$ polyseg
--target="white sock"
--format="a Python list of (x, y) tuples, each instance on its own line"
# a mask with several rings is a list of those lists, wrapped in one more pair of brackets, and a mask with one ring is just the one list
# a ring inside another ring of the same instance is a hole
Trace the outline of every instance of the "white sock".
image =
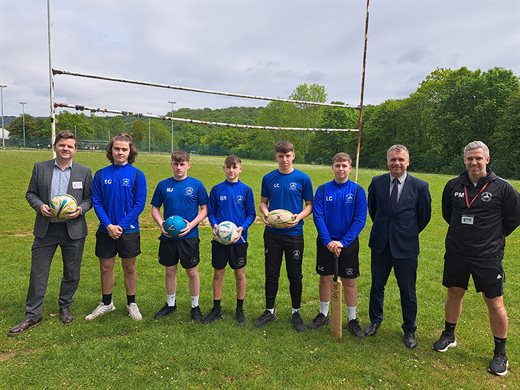
[(268, 311), (272, 314), (274, 314), (274, 308), (270, 309), (265, 309)]
[(192, 308), (194, 308), (198, 306), (199, 306), (199, 296), (197, 295), (198, 296), (193, 296), (191, 297), (192, 303)]
[(292, 308), (292, 314), (299, 312), (297, 313), (301, 312), (300, 311), (299, 307), (298, 309)]
[(329, 303), (328, 301), (326, 302), (320, 301), (320, 314), (321, 312), (324, 316), (328, 316), (329, 307)]
[(175, 306), (176, 300), (176, 295), (175, 293), (173, 294), (167, 294), (167, 305), (171, 307)]
[(349, 321), (353, 320), (357, 318), (356, 315), (356, 306), (352, 307), (347, 307), (347, 309), (348, 321)]

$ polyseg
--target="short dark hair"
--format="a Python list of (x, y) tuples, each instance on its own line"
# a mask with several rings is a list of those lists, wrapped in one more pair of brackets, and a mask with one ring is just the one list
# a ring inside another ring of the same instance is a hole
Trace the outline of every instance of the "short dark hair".
[(351, 166), (352, 164), (352, 159), (350, 155), (346, 153), (342, 152), (340, 152), (333, 156), (332, 160), (332, 164), (336, 163), (337, 162), (348, 162)]
[(77, 141), (75, 135), (71, 131), (67, 130), (63, 131), (62, 131), (57, 134), (54, 141), (53, 146), (56, 146), (59, 141), (63, 139), (73, 139), (75, 142), (75, 146), (77, 149)]
[(241, 158), (235, 155), (230, 155), (225, 159), (224, 164), (224, 166), (230, 168), (228, 167), (233, 167), (239, 165), (241, 165)]
[(128, 162), (131, 164), (135, 162), (138, 152), (133, 143), (132, 136), (127, 133), (120, 133), (112, 138), (110, 142), (107, 145), (105, 149), (108, 160), (112, 163), (114, 163), (114, 159), (112, 154), (112, 150), (113, 146), (116, 141), (128, 142), (130, 151), (129, 153)]
[(187, 162), (191, 161), (190, 160), (190, 156), (189, 153), (184, 150), (175, 150), (177, 151), (173, 151), (171, 155), (171, 162), (177, 162), (177, 163), (186, 161)]
[(278, 153), (284, 153), (294, 152), (294, 145), (288, 141), (279, 141), (275, 146), (275, 152)]

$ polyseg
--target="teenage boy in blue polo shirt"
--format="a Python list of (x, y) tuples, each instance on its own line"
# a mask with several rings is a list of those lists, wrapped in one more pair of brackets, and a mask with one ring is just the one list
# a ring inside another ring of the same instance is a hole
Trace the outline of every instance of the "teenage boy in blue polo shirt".
[(213, 187), (210, 192), (208, 208), (208, 217), (214, 233), (218, 224), (224, 221), (233, 222), (238, 228), (236, 237), (231, 245), (224, 245), (212, 239), (212, 264), (214, 269), (213, 288), (214, 307), (202, 322), (207, 324), (222, 317), (221, 304), (222, 291), (225, 268), (228, 261), (235, 274), (237, 294), (237, 300), (235, 317), (239, 325), (244, 325), (246, 320), (243, 310), (243, 306), (246, 290), (246, 281), (245, 268), (247, 261), (247, 250), (248, 246), (247, 237), (248, 229), (255, 219), (256, 214), (252, 189), (239, 180), (239, 176), (242, 171), (241, 159), (236, 155), (226, 157), (223, 168), (226, 177), (225, 181)]
[(318, 314), (308, 326), (315, 329), (329, 322), (328, 311), (331, 292), (332, 275), (334, 271), (334, 256), (338, 257), (339, 261), (338, 272), (344, 287), (344, 295), (347, 308), (348, 326), (352, 333), (357, 337), (363, 337), (364, 333), (356, 316), (357, 291), (356, 284), (356, 279), (359, 275), (359, 245), (358, 236), (366, 224), (367, 206), (365, 191), (361, 186), (349, 180), (349, 174), (352, 168), (352, 159), (347, 153), (337, 153), (332, 160), (333, 180), (318, 187), (314, 200), (313, 218), (318, 232), (317, 242), (316, 271), (320, 276), (319, 288), (320, 300), (320, 309)]
[[(189, 289), (192, 302), (191, 307), (191, 317), (193, 321), (200, 322), (203, 318), (199, 305), (200, 280), (197, 266), (200, 260), (199, 246), (198, 225), (207, 215), (207, 206), (208, 198), (206, 190), (200, 180), (188, 176), (188, 171), (191, 166), (189, 154), (185, 151), (179, 150), (172, 153), (171, 160), (173, 176), (158, 183), (151, 201), (153, 218), (161, 230), (159, 250), (159, 263), (165, 266), (165, 280), (167, 295), (167, 303), (154, 315), (156, 319), (170, 315), (176, 310), (177, 267), (179, 260), (182, 266), (186, 271), (189, 281)], [(164, 220), (173, 215), (181, 216), (187, 224), (178, 237), (171, 237), (164, 229)], [(162, 205), (164, 211), (162, 216), (160, 211)]]
[[(303, 219), (312, 213), (313, 192), (311, 180), (308, 175), (294, 168), (293, 163), (295, 156), (294, 147), (290, 142), (282, 141), (275, 145), (275, 156), (279, 168), (267, 174), (262, 178), (261, 202), (259, 208), (266, 226), (264, 234), (265, 258), (265, 281), (266, 309), (254, 323), (259, 327), (277, 319), (275, 312), (275, 303), (283, 254), (285, 254), (287, 274), (289, 279), (292, 308), (291, 322), (297, 331), (304, 331), (305, 325), (300, 313), (302, 290), (302, 265), (304, 245), (303, 230)], [(271, 227), (266, 219), (270, 211), (276, 209), (284, 209), (293, 213), (293, 220), (283, 229)]]

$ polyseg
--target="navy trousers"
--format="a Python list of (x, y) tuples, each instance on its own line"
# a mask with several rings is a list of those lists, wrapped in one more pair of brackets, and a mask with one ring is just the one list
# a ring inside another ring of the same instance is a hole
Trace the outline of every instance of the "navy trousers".
[(416, 292), (416, 282), (418, 262), (417, 257), (405, 258), (393, 258), (388, 243), (382, 253), (371, 252), (371, 264), (372, 282), (370, 294), (369, 313), (371, 323), (375, 323), (380, 324), (383, 320), (384, 292), (386, 283), (393, 267), (394, 273), (400, 290), (400, 294), (402, 314), (403, 321), (402, 328), (405, 331), (415, 332), (416, 328), (417, 305)]

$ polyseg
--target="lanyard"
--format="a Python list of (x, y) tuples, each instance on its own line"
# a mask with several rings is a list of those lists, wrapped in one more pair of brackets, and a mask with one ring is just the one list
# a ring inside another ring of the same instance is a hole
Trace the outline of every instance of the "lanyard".
[(489, 183), (488, 181), (482, 188), (472, 199), (470, 203), (468, 199), (468, 193), (466, 184), (464, 187), (464, 192), (466, 204), (468, 209), (470, 209), (470, 208), (478, 196), (485, 190)]

